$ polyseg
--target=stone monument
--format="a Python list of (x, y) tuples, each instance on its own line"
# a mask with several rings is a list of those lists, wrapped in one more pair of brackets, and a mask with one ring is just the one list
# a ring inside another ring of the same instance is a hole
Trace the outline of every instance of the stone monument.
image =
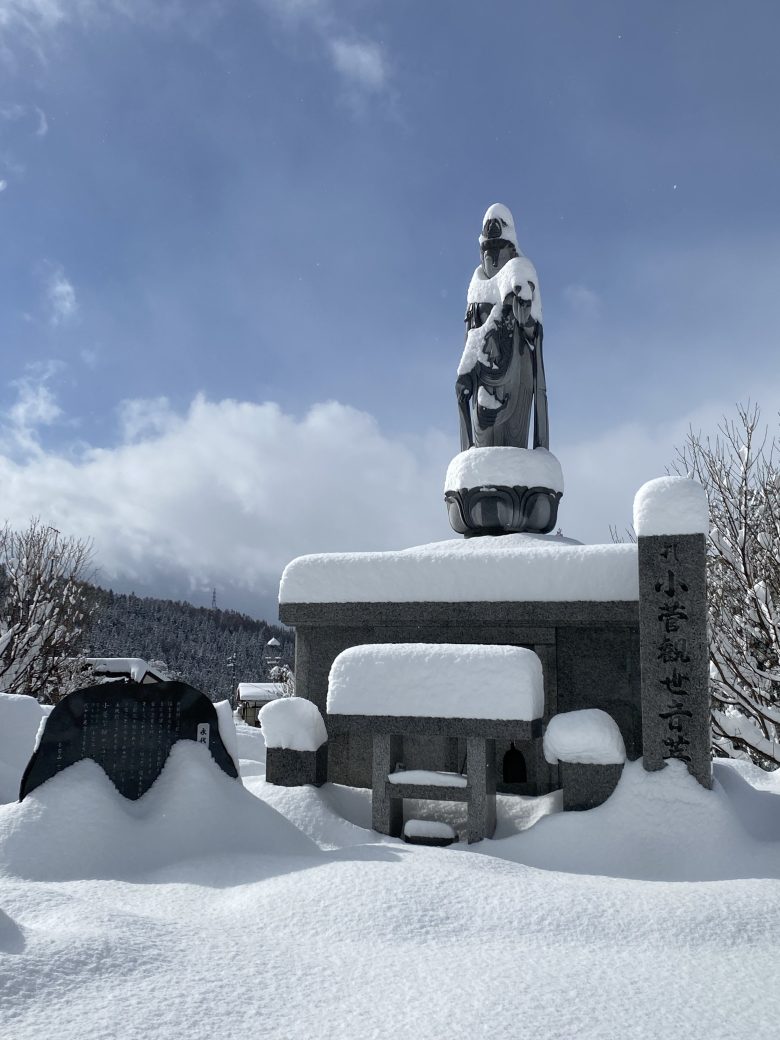
[(217, 712), (212, 702), (203, 694), (185, 683), (172, 681), (149, 684), (119, 681), (101, 684), (73, 692), (59, 702), (48, 717), (39, 745), (34, 752), (22, 778), (19, 800), (69, 766), (89, 757), (100, 765), (122, 795), (131, 800), (139, 799), (151, 786), (162, 771), (173, 744), (182, 739), (188, 739), (207, 746), (217, 765), (229, 776), (237, 779), (237, 769), (221, 738)]
[(481, 260), (472, 277), (467, 298), (465, 347), (458, 370), (456, 389), (459, 410), (461, 451), (450, 466), (444, 491), (453, 530), (466, 535), (527, 532), (548, 533), (555, 525), (563, 486), (560, 466), (549, 450), (549, 426), (543, 354), (542, 310), (538, 276), (533, 264), (519, 249), (512, 213), (507, 207), (496, 203), (487, 210), (479, 240)]
[(638, 491), (634, 505), (634, 521), (638, 546), (639, 601), (644, 767), (650, 771), (661, 769), (669, 758), (684, 761), (690, 773), (707, 789), (712, 783), (706, 573), (706, 536), (709, 530), (709, 512), (705, 489), (698, 482), (678, 476), (666, 476), (649, 481)]

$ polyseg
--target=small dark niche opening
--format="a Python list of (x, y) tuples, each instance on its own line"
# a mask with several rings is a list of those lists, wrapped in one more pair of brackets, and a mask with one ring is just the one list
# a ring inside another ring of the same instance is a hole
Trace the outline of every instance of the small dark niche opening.
[(509, 749), (505, 754), (503, 759), (502, 778), (504, 784), (523, 784), (527, 782), (527, 770), (525, 758), (521, 751), (515, 747), (514, 742), (512, 742)]

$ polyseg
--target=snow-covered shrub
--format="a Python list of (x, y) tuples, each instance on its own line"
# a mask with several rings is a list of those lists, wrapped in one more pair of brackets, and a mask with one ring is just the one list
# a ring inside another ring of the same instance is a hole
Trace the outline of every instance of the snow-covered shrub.
[(62, 536), (58, 530), (33, 519), (25, 531), (15, 531), (7, 525), (0, 529), (0, 689), (10, 693), (29, 694), (45, 701), (55, 698), (67, 682), (76, 657), (80, 630), (88, 611), (85, 582), (91, 554), (91, 544), (78, 539)]
[(692, 431), (673, 468), (698, 479), (707, 491), (711, 520), (708, 561), (708, 588), (710, 643), (710, 680), (715, 753), (730, 757), (747, 757), (769, 769), (780, 765), (780, 438), (760, 427), (758, 407), (739, 407), (736, 421), (724, 419), (714, 440)]

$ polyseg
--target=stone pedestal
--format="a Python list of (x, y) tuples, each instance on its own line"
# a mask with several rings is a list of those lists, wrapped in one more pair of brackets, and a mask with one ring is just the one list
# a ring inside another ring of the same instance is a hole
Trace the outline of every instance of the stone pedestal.
[(397, 763), (401, 761), (403, 750), (403, 741), (401, 735), (388, 733), (374, 733), (373, 738), (372, 791), (372, 826), (375, 831), (395, 837), (401, 837), (403, 822), (403, 803), (400, 790), (397, 797), (393, 797), (393, 793), (387, 781), (388, 775), (395, 770)]
[(711, 735), (707, 630), (706, 574), (706, 547), (704, 534), (639, 536), (638, 541), (640, 648), (644, 767), (650, 771), (662, 768), (666, 759), (673, 758), (686, 762), (690, 773), (705, 787), (711, 787)]
[(560, 767), (562, 782), (564, 811), (579, 811), (591, 809), (605, 802), (614, 791), (620, 779), (623, 768), (623, 763), (605, 765), (561, 762)]
[(560, 462), (547, 450), (542, 448), (530, 449), (508, 446), (471, 448), (462, 452), (450, 463), (445, 482), (445, 497), (450, 523), (454, 531), (465, 536), (525, 532), (546, 533), (555, 528), (563, 484)]
[(469, 736), (467, 740), (467, 771), (470, 796), (467, 805), (468, 842), (473, 843), (481, 840), (485, 837), (493, 837), (496, 825), (496, 795), (495, 740)]
[(281, 786), (303, 786), (309, 784), (319, 786), (327, 781), (327, 744), (323, 744), (317, 751), (300, 751), (283, 748), (268, 748), (266, 754), (266, 781)]

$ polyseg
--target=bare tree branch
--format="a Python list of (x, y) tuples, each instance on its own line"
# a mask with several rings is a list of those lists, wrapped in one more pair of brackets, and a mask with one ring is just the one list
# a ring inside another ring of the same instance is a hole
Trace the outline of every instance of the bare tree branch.
[(780, 443), (761, 422), (759, 406), (749, 404), (737, 407), (737, 419), (723, 418), (714, 440), (691, 430), (671, 469), (676, 473), (695, 476), (707, 490), (712, 525), (708, 545), (708, 587), (710, 644), (710, 684), (713, 713), (713, 736), (717, 754), (748, 758), (767, 768), (780, 767), (780, 465)]
[(59, 531), (35, 518), (24, 531), (18, 532), (6, 525), (0, 529), (0, 688), (6, 692), (30, 694), (41, 700), (56, 700), (71, 668), (70, 660), (76, 653), (81, 627), (90, 610), (84, 584), (89, 572), (92, 550), (91, 543), (61, 535)]

